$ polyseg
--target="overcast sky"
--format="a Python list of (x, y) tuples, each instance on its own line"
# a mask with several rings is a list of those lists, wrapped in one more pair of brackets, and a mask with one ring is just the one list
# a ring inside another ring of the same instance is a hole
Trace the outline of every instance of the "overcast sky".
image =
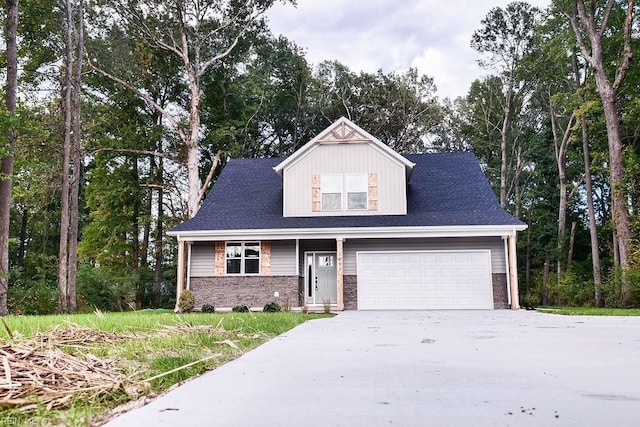
[[(394, 71), (404, 71), (411, 67), (433, 78), (438, 89), (438, 96), (453, 98), (466, 95), (472, 81), (488, 73), (480, 68), (476, 61), (480, 57), (470, 46), (471, 34), (480, 27), (481, 21), (493, 7), (505, 7), (511, 0), (297, 0), (297, 7), (277, 3), (267, 14), (272, 32), (277, 36), (281, 34), (306, 50), (306, 60), (314, 66), (324, 60), (337, 60), (356, 72), (362, 71), (375, 73), (380, 68), (386, 73)], [(543, 9), (550, 5), (550, 0), (530, 0), (529, 3)]]

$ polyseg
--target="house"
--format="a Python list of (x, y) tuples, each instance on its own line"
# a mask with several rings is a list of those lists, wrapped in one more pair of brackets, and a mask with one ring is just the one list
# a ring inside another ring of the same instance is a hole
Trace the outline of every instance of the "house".
[(296, 307), (320, 308), (329, 303), (334, 310), (438, 309), (470, 309), (519, 308), (516, 263), (516, 233), (527, 226), (501, 208), (474, 155), (470, 153), (453, 153), (400, 155), (346, 118), (342, 117), (286, 159), (234, 159), (229, 161), (197, 214), (168, 232), (178, 240), (178, 293), (187, 288), (194, 293), (197, 309), (208, 303), (219, 309), (242, 305), (258, 308), (271, 301)]

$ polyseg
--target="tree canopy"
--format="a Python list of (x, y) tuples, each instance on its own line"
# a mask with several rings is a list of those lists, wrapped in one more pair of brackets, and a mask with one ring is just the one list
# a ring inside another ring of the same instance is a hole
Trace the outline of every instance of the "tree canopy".
[(631, 66), (640, 52), (639, 7), (633, 0), (556, 0), (544, 11), (520, 1), (491, 8), (470, 37), (469, 46), (479, 54), (487, 75), (471, 84), (465, 96), (452, 100), (440, 100), (433, 78), (414, 69), (391, 72), (353, 70), (332, 58), (310, 65), (302, 47), (282, 36), (273, 36), (263, 15), (275, 1), (137, 0), (60, 1), (28, 0), (5, 2), (5, 102), (0, 109), (0, 161), (0, 212), (0, 313), (21, 313), (172, 306), (176, 269), (176, 245), (163, 234), (167, 229), (193, 215), (229, 157), (287, 157), (339, 117), (345, 116), (400, 153), (473, 151), (503, 206), (530, 226), (518, 239), (522, 304), (640, 305), (639, 227), (640, 215), (640, 67)]

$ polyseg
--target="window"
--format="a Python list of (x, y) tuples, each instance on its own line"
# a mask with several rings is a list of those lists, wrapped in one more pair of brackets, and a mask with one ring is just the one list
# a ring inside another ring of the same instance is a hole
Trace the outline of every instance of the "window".
[(366, 210), (368, 207), (367, 195), (368, 183), (367, 175), (346, 175), (346, 182), (347, 204), (347, 210)]
[(226, 247), (226, 274), (259, 274), (260, 270), (260, 242), (227, 242)]
[(323, 175), (321, 178), (321, 193), (322, 211), (338, 211), (342, 210), (342, 175)]

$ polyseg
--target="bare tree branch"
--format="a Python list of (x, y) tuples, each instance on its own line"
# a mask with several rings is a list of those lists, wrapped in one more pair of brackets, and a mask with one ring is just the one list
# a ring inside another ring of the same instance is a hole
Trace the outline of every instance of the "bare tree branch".
[(203, 185), (198, 194), (197, 203), (198, 204), (201, 202), (212, 180), (214, 173), (217, 168), (219, 164), (221, 155), (222, 155), (222, 151), (218, 151), (216, 154), (208, 175)]
[(175, 163), (180, 164), (180, 162), (177, 158), (162, 152), (149, 150), (142, 150), (122, 148), (98, 148), (88, 153), (89, 155), (93, 155), (100, 152), (107, 152), (126, 153), (143, 155), (147, 155), (164, 158), (169, 160)]
[(116, 82), (122, 86), (134, 92), (134, 93), (166, 118), (179, 135), (182, 140), (187, 140), (187, 136), (181, 128), (177, 120), (163, 107), (159, 104), (149, 95), (139, 89), (132, 84), (102, 69), (94, 64), (87, 54), (87, 63), (91, 69), (99, 74)]

